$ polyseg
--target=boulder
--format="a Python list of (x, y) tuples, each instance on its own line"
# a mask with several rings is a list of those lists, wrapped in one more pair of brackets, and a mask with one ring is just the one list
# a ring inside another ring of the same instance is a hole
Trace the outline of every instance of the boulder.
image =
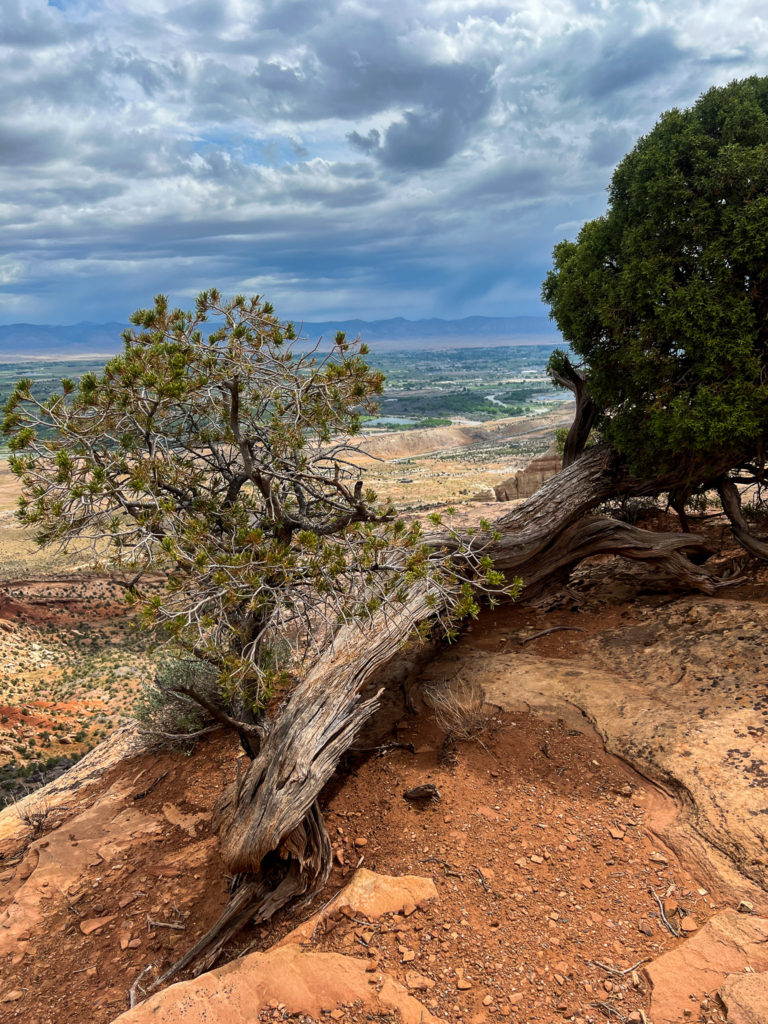
[(534, 459), (524, 468), (494, 487), (495, 496), (498, 501), (508, 501), (525, 499), (537, 492), (545, 481), (556, 475), (562, 469), (562, 459), (553, 445), (548, 451)]
[(288, 934), (282, 941), (281, 945), (311, 941), (321, 923), (327, 918), (347, 909), (372, 921), (386, 914), (398, 913), (409, 907), (417, 907), (439, 896), (432, 878), (408, 875), (402, 876), (390, 876), (376, 873), (361, 867), (350, 882), (328, 905)]

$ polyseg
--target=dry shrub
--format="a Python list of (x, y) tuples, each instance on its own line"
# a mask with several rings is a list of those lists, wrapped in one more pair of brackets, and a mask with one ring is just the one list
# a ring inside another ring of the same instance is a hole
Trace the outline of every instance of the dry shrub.
[(26, 800), (16, 807), (16, 812), (21, 821), (30, 828), (33, 838), (39, 836), (43, 831), (51, 810), (45, 798), (40, 797)]
[(494, 710), (485, 703), (485, 693), (481, 685), (474, 681), (455, 679), (425, 687), (424, 694), (425, 702), (433, 709), (438, 726), (451, 738), (461, 740), (470, 740), (489, 730)]

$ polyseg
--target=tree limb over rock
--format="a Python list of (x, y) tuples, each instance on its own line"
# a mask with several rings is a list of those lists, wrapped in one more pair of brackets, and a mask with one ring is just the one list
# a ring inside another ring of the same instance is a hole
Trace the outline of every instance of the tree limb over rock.
[[(292, 900), (309, 896), (325, 883), (330, 867), (330, 851), (317, 800), (355, 734), (377, 708), (378, 694), (364, 701), (360, 696), (413, 643), (416, 627), (434, 617), (436, 610), (427, 586), (411, 594), (406, 604), (379, 608), (369, 626), (349, 625), (340, 631), (273, 720), (258, 755), (241, 778), (220, 797), (215, 816), (225, 868), (243, 881), (213, 929), (159, 980), (164, 983), (194, 962), (199, 972), (212, 964), (227, 941), (248, 921), (263, 921)], [(595, 447), (522, 505), (490, 524), (498, 536), (487, 548), (497, 568), (525, 580), (524, 599), (533, 596), (551, 581), (566, 578), (580, 561), (596, 554), (614, 554), (655, 565), (668, 583), (710, 594), (726, 584), (689, 559), (709, 557), (711, 545), (694, 535), (681, 533), (657, 534), (606, 517), (584, 515), (615, 491), (619, 477), (610, 449)], [(434, 549), (449, 550), (456, 541), (453, 535), (436, 531), (425, 538)]]

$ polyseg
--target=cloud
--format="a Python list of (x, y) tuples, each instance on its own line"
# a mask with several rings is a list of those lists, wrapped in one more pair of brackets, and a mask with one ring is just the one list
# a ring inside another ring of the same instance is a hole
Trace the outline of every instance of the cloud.
[(472, 136), (482, 130), (484, 120), (492, 105), (494, 97), (489, 75), (476, 68), (458, 66), (440, 69), (442, 74), (434, 77), (436, 88), (421, 110), (405, 110), (401, 117), (391, 123), (382, 135), (374, 128), (364, 138), (354, 131), (347, 137), (357, 148), (378, 158), (385, 166), (402, 170), (421, 170), (439, 167), (462, 148)]
[(618, 39), (606, 40), (601, 46), (595, 63), (583, 71), (580, 84), (589, 97), (600, 98), (615, 91), (626, 89), (649, 78), (669, 71), (686, 58), (686, 52), (677, 46), (672, 32), (666, 28), (657, 28), (628, 39)]
[(539, 288), (554, 242), (603, 210), (611, 168), (667, 107), (692, 103), (703, 89), (766, 68), (768, 23), (747, 0), (671, 0), (662, 6), (633, 0), (526, 0), (513, 4), (487, 0), (396, 0), (373, 6), (358, 0), (74, 0), (5, 0), (0, 48), (0, 317), (36, 321), (118, 320), (162, 289), (182, 301), (204, 286), (265, 291), (287, 315), (309, 318), (531, 313), (540, 311)]
[(632, 140), (630, 134), (625, 127), (603, 124), (595, 127), (589, 134), (586, 155), (587, 160), (599, 167), (614, 166), (630, 147)]
[(31, 126), (16, 126), (10, 122), (0, 123), (0, 150), (4, 167), (28, 167), (43, 168), (64, 154), (66, 149), (66, 134), (63, 130), (52, 128), (44, 134), (36, 130)]

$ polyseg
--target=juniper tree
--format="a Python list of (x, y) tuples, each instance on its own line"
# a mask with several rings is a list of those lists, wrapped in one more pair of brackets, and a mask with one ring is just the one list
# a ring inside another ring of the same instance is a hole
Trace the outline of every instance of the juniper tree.
[[(87, 536), (101, 558), (105, 547), (139, 581), (147, 566), (163, 564), (169, 586), (159, 601), (147, 601), (147, 612), (202, 658), (218, 659), (228, 708), (251, 755), (250, 765), (222, 795), (215, 814), (223, 862), (238, 883), (218, 922), (157, 983), (194, 962), (199, 970), (215, 962), (228, 938), (248, 921), (262, 921), (293, 900), (313, 893), (327, 878), (332, 853), (318, 798), (360, 725), (375, 712), (378, 688), (403, 680), (414, 664), (409, 638), (435, 621), (476, 610), (476, 588), (514, 592), (521, 577), (528, 597), (564, 582), (581, 559), (613, 553), (652, 564), (659, 583), (713, 592), (729, 583), (705, 564), (713, 544), (697, 535), (651, 533), (593, 512), (605, 499), (719, 487), (738, 537), (752, 552), (768, 556), (768, 546), (751, 534), (741, 516), (736, 482), (763, 479), (766, 425), (766, 245), (768, 106), (766, 79), (752, 79), (706, 94), (690, 111), (670, 111), (615, 171), (606, 215), (585, 225), (577, 241), (559, 244), (543, 293), (572, 351), (554, 356), (552, 375), (576, 392), (578, 413), (566, 447), (567, 467), (526, 502), (473, 532), (436, 523), (426, 532), (402, 522), (364, 486), (348, 437), (382, 385), (354, 345), (339, 337), (329, 362), (305, 365), (285, 392), (283, 373), (301, 363), (290, 334), (261, 301), (222, 304), (215, 292), (202, 297), (194, 313), (169, 312), (163, 301), (137, 315), (123, 355), (99, 377), (66, 387), (45, 406), (36, 405), (28, 381), (12, 397), (6, 420), (27, 497), (22, 515), (47, 543)], [(272, 687), (291, 685), (274, 716), (257, 716)], [(248, 378), (255, 390), (244, 390), (237, 368), (245, 351), (261, 370)], [(201, 332), (209, 313), (222, 317), (222, 329), (207, 338)], [(585, 448), (591, 424), (598, 423), (602, 442)], [(314, 635), (321, 650), (305, 658), (303, 645)], [(37, 421), (58, 432), (34, 435)]]
[[(670, 109), (617, 166), (610, 184), (606, 214), (584, 224), (575, 242), (563, 241), (554, 249), (554, 266), (543, 285), (543, 295), (572, 352), (557, 351), (549, 365), (555, 382), (579, 390), (581, 423), (594, 420), (602, 437), (619, 456), (626, 471), (680, 497), (718, 486), (740, 539), (757, 555), (768, 551), (746, 533), (734, 482), (764, 482), (768, 421), (768, 78), (752, 78), (709, 90), (689, 110)], [(586, 439), (583, 429), (575, 454)]]

